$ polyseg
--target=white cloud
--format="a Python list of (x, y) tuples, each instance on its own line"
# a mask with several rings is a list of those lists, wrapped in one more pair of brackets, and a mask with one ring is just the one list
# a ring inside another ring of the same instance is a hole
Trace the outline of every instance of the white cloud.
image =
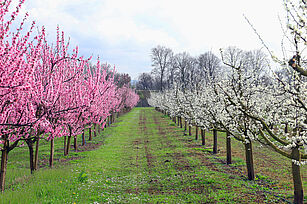
[[(235, 0), (231, 1), (225, 0), (216, 1), (208, 0), (128, 0), (31, 0), (27, 0), (26, 7), (33, 19), (37, 19), (40, 25), (46, 25), (48, 34), (53, 35), (58, 24), (71, 37), (73, 44), (81, 44), (86, 52), (96, 55), (101, 54), (106, 60), (113, 59), (111, 63), (121, 65), (125, 71), (130, 67), (132, 76), (137, 76), (136, 70), (150, 71), (150, 62), (149, 53), (151, 48), (159, 44), (168, 46), (176, 52), (188, 51), (196, 55), (211, 49), (216, 51), (221, 47), (232, 45), (245, 49), (261, 48), (261, 43), (243, 17), (243, 13), (248, 17), (272, 49), (278, 49), (282, 35), (277, 15), (283, 12), (281, 0), (260, 0), (256, 1), (248, 0)], [(90, 53), (92, 45), (96, 46)], [(86, 41), (90, 42), (88, 47)], [(82, 53), (82, 46), (79, 51)]]

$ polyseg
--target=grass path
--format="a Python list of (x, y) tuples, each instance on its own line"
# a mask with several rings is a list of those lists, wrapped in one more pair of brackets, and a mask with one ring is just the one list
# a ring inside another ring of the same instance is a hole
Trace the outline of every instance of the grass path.
[[(261, 178), (258, 182), (247, 181), (245, 177), (236, 170), (238, 166), (242, 165), (242, 159), (234, 157), (235, 165), (229, 167), (221, 163), (219, 156), (214, 156), (205, 151), (200, 151), (201, 146), (193, 140), (193, 136), (184, 136), (182, 129), (178, 128), (165, 116), (151, 108), (136, 108), (119, 118), (116, 123), (101, 133), (95, 140), (101, 140), (105, 138), (103, 146), (93, 151), (72, 153), (77, 159), (69, 161), (64, 165), (59, 163), (54, 169), (43, 168), (32, 176), (19, 173), (9, 178), (9, 188), (0, 198), (0, 203), (286, 203), (287, 192), (282, 192), (275, 186), (276, 182), (266, 177)], [(10, 164), (14, 165), (14, 157)]]

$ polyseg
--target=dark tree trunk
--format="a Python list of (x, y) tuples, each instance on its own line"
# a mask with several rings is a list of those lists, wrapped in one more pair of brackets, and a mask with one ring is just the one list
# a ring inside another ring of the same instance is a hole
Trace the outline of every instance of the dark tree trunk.
[(54, 161), (53, 157), (54, 159), (54, 139), (51, 139), (50, 144), (51, 144), (50, 147), (50, 154), (49, 163), (49, 167), (51, 167), (52, 169), (53, 165), (53, 159)]
[(288, 133), (288, 123), (286, 123), (285, 126), (285, 133)]
[(189, 123), (189, 136), (193, 135), (192, 134), (192, 130), (191, 132), (192, 127)]
[(30, 167), (31, 174), (33, 174), (34, 170), (35, 170), (34, 165), (34, 154), (33, 141), (31, 140), (26, 140), (26, 142), (28, 146), (29, 151)]
[(96, 124), (94, 124), (94, 132), (93, 130), (94, 134), (94, 138), (95, 137), (97, 136), (96, 129)]
[(8, 150), (9, 144), (8, 140), (4, 140), (4, 145), (2, 151), (1, 149), (2, 154), (1, 159), (1, 164), (0, 181), (0, 185), (1, 191), (3, 194), (5, 187), (5, 180), (7, 168), (8, 155), (9, 151)]
[[(294, 187), (294, 203), (297, 204), (303, 204), (304, 196), (302, 183), (302, 179), (300, 171), (300, 166), (292, 162), (292, 172)], [(300, 162), (301, 160), (300, 152), (299, 151), (298, 147), (296, 147), (292, 149), (291, 155), (292, 159)]]
[(182, 122), (182, 117), (180, 117), (180, 128), (182, 128), (183, 127)]
[(93, 140), (92, 139), (92, 135), (91, 128), (89, 128), (89, 141)]
[(252, 141), (251, 143), (250, 139), (247, 138), (245, 139), (249, 141), (248, 143), (245, 143), (245, 149), (246, 163), (247, 167), (248, 177), (249, 180), (253, 180), (255, 179), (254, 166), (253, 158), (252, 145)]
[(67, 136), (64, 136), (64, 156), (66, 156), (66, 144)]
[(195, 140), (198, 140), (198, 126), (196, 126), (195, 129), (196, 131)]
[(185, 119), (185, 124), (184, 131), (187, 131), (187, 121)]
[(231, 147), (231, 140), (229, 132), (226, 132), (226, 144), (227, 160), (227, 164), (231, 164), (232, 162)]
[(2, 152), (1, 159), (1, 163), (0, 180), (0, 188), (2, 193), (4, 192), (5, 186), (5, 180), (7, 169), (8, 156), (9, 152), (15, 148), (18, 144), (19, 140), (15, 141), (14, 143), (10, 145), (9, 140), (7, 140), (7, 135), (0, 135), (2, 136), (3, 144), (1, 152)]
[(77, 145), (78, 147), (77, 142), (77, 136), (74, 136), (74, 149), (76, 153), (77, 151)]
[(83, 129), (82, 136), (82, 145), (83, 147), (86, 143), (84, 130)]
[(68, 136), (67, 143), (66, 152), (65, 156), (67, 156), (69, 154), (70, 146), (71, 136), (72, 135)]
[(215, 129), (213, 129), (213, 143), (214, 141), (213, 146), (213, 154), (217, 154), (217, 130)]
[(202, 143), (203, 147), (205, 144), (205, 130), (203, 129), (201, 129), (201, 133)]

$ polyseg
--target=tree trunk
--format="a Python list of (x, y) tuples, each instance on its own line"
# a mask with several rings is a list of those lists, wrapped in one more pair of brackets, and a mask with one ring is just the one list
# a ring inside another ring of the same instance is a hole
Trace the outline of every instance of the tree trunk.
[(102, 131), (106, 130), (104, 129), (107, 128), (107, 120), (105, 120), (105, 122), (104, 126), (102, 130)]
[(164, 76), (163, 71), (160, 78), (160, 79), (161, 93), (163, 90), (163, 74)]
[(201, 133), (202, 143), (203, 147), (205, 144), (205, 130), (203, 129), (201, 129)]
[(226, 132), (226, 144), (227, 160), (227, 164), (231, 164), (232, 162), (231, 147), (231, 140), (229, 132)]
[(67, 138), (66, 137), (68, 136), (64, 136), (64, 156), (66, 156), (66, 140)]
[(185, 125), (184, 129), (185, 127), (184, 131), (187, 131), (187, 123), (185, 119)]
[(248, 177), (249, 180), (253, 180), (255, 179), (254, 166), (253, 158), (252, 147), (252, 143), (249, 139), (245, 139), (249, 141), (248, 143), (245, 143), (245, 149), (246, 163), (247, 167)]
[(70, 144), (71, 138), (71, 134), (69, 137), (68, 135), (67, 144), (65, 157), (66, 156), (69, 154)]
[(34, 155), (33, 142), (30, 140), (26, 140), (27, 145), (28, 145), (29, 151), (30, 165), (30, 169), (32, 175), (35, 169), (34, 168)]
[(213, 146), (213, 154), (217, 154), (217, 130), (215, 129), (213, 129), (213, 138), (214, 140), (213, 143), (214, 141)]
[(195, 130), (196, 132), (195, 136), (195, 140), (198, 140), (198, 126), (195, 126)]
[(50, 144), (51, 142), (50, 149), (50, 154), (49, 163), (49, 167), (51, 167), (52, 169), (53, 165), (54, 151), (54, 139), (51, 139)]
[(96, 124), (94, 124), (94, 137), (98, 136), (97, 135), (96, 130)]
[(288, 123), (286, 123), (285, 126), (285, 133), (288, 133)]
[(192, 134), (192, 130), (191, 132), (192, 127), (189, 123), (189, 136), (193, 135)]
[(74, 149), (76, 153), (77, 151), (77, 136), (74, 136)]
[(91, 128), (89, 128), (89, 141), (93, 140), (92, 139), (92, 135)]
[(182, 117), (180, 117), (180, 128), (182, 128), (183, 127), (182, 122)]
[[(297, 204), (303, 204), (304, 197), (302, 184), (302, 180), (300, 172), (300, 166), (296, 164), (292, 161), (292, 172), (294, 187), (294, 203)], [(291, 155), (292, 159), (300, 162), (301, 160), (300, 152), (299, 151), (298, 147), (296, 147), (292, 149)]]
[(34, 170), (37, 170), (38, 168), (38, 158), (39, 144), (39, 137), (37, 137), (36, 142), (35, 155), (34, 166)]
[(83, 147), (86, 143), (84, 130), (83, 129), (82, 136), (82, 145)]
[(2, 150), (1, 149), (2, 154), (1, 159), (1, 164), (0, 181), (0, 185), (1, 191), (3, 194), (5, 187), (5, 180), (7, 168), (8, 154), (9, 150), (8, 152), (8, 147), (9, 143), (6, 139), (4, 145), (4, 146)]
[(98, 123), (97, 130), (98, 134), (102, 133), (101, 132), (101, 123)]
[(109, 120), (110, 116), (108, 116), (107, 119), (107, 125), (109, 128), (110, 124), (110, 118)]

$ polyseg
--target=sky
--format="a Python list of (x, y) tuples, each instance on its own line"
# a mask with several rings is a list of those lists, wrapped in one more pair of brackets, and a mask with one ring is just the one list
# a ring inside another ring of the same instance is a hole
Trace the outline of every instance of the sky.
[(257, 36), (244, 18), (243, 14), (247, 17), (270, 48), (279, 53), (282, 36), (282, 32), (279, 18), (284, 22), (283, 0), (214, 0), (96, 0), (27, 0), (22, 10), (30, 13), (30, 20), (35, 20), (38, 26), (44, 25), (50, 39), (55, 39), (57, 25), (64, 31), (66, 38), (70, 37), (71, 49), (78, 45), (80, 55), (87, 57), (91, 56), (95, 58), (99, 57), (103, 61), (115, 66), (118, 72), (131, 74), (132, 79), (136, 79), (141, 72), (150, 72), (152, 68), (150, 54), (152, 48), (161, 45), (171, 48), (176, 53), (187, 51), (193, 56), (197, 56), (208, 51), (212, 51), (219, 56), (219, 49), (231, 46), (235, 46), (245, 50), (259, 49), (263, 47)]

